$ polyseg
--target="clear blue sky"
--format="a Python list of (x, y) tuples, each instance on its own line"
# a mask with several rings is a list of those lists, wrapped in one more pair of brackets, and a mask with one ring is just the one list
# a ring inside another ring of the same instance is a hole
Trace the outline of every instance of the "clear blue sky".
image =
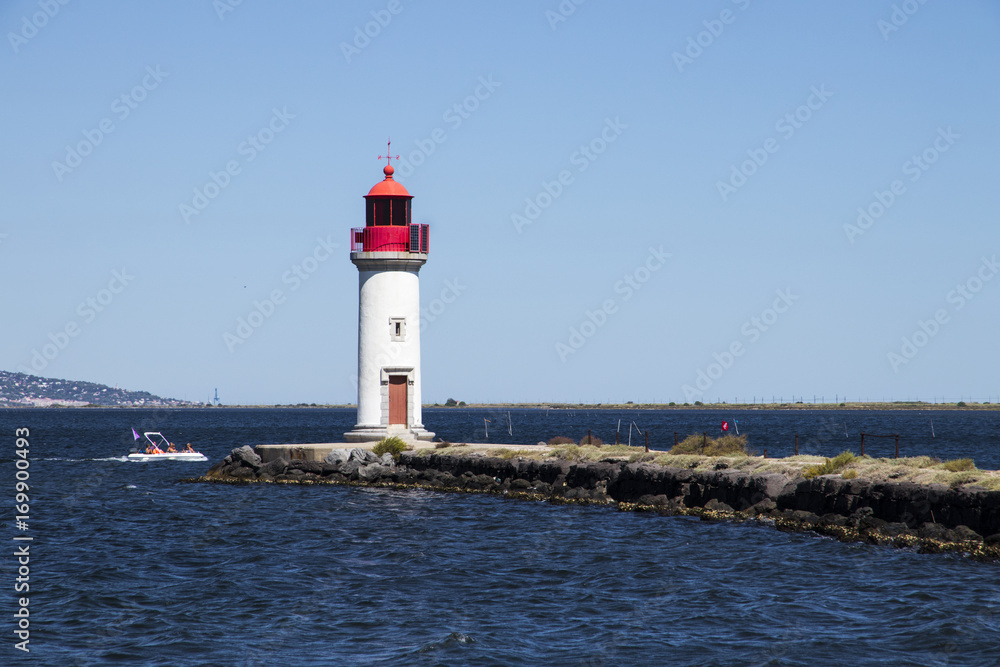
[[(357, 334), (357, 270), (349, 261), (349, 228), (363, 225), (363, 195), (378, 181), (387, 137), (409, 163), (397, 165), (397, 178), (414, 196), (414, 222), (431, 224), (431, 254), (421, 273), (425, 401), (705, 401), (798, 396), (996, 400), (1000, 392), (1000, 270), (991, 263), (1000, 252), (997, 218), (1000, 166), (1000, 4), (986, 0), (771, 2), (460, 2), (268, 3), (252, 0), (67, 3), (16, 0), (0, 4), (4, 123), (0, 124), (0, 276), (3, 282), (2, 368), (103, 383), (205, 401), (216, 387), (226, 403), (354, 402)], [(236, 344), (238, 321), (256, 311), (257, 329)]]

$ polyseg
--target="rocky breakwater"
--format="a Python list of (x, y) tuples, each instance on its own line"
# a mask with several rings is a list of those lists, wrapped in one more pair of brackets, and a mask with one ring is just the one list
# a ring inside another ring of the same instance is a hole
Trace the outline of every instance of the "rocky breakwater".
[(572, 461), (550, 458), (499, 458), (476, 453), (467, 455), (403, 452), (396, 461), (389, 453), (379, 456), (363, 448), (332, 450), (322, 462), (278, 459), (264, 464), (250, 446), (239, 447), (197, 480), (234, 483), (263, 482), (347, 484), (501, 494), (521, 499), (612, 504), (623, 510), (692, 515), (707, 519), (758, 520), (788, 531), (813, 531), (843, 540), (911, 547), (926, 551), (961, 551), (983, 559), (1000, 560), (1000, 492), (972, 486), (953, 488), (943, 485), (842, 478), (838, 475), (792, 478), (781, 473), (755, 474), (728, 469), (701, 471), (611, 459), (596, 462)]

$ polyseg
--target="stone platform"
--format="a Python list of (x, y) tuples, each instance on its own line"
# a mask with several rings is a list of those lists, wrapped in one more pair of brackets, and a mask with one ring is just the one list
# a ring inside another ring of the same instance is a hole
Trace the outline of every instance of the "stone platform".
[[(377, 442), (352, 443), (343, 442), (339, 443), (272, 444), (262, 444), (254, 446), (254, 450), (264, 463), (283, 458), (288, 461), (300, 460), (322, 462), (328, 453), (334, 449), (344, 449), (349, 450), (354, 448), (371, 449)], [(535, 449), (548, 450), (547, 446), (543, 447), (538, 445), (513, 445), (482, 443), (463, 443), (470, 447), (470, 451), (504, 449), (529, 450)], [(420, 440), (406, 442), (415, 450), (434, 449), (438, 443)]]

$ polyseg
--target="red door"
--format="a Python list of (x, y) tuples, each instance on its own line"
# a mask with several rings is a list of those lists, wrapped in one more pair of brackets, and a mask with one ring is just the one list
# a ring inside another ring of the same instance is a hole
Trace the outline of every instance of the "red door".
[(406, 376), (398, 375), (389, 375), (389, 424), (393, 425), (397, 424), (407, 426), (407, 380)]

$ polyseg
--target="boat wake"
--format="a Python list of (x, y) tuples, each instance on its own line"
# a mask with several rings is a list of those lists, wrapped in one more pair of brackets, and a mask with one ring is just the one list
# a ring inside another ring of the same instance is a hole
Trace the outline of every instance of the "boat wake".
[(127, 462), (128, 460), (126, 456), (122, 456), (118, 457), (83, 458), (79, 459), (75, 458), (49, 457), (38, 459), (44, 461), (80, 462), (99, 462), (104, 461)]

